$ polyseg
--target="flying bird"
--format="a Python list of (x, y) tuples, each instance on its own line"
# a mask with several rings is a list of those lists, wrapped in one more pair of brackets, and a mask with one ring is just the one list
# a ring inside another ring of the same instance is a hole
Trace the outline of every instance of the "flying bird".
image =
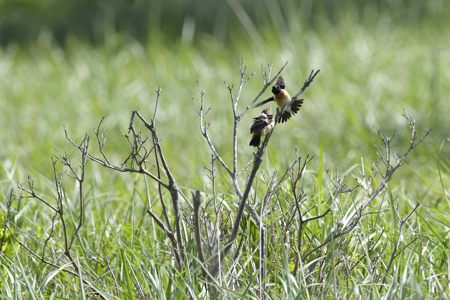
[(259, 116), (255, 117), (252, 125), (250, 129), (250, 133), (253, 134), (251, 140), (249, 144), (251, 146), (259, 147), (261, 143), (261, 139), (271, 131), (275, 127), (275, 122), (271, 107), (267, 107), (269, 108), (264, 109)]
[(287, 121), (293, 115), (297, 113), (302, 105), (305, 99), (292, 99), (288, 92), (285, 89), (285, 82), (282, 76), (278, 76), (277, 82), (272, 88), (273, 96), (255, 105), (256, 108), (274, 100), (280, 109), (282, 109), (281, 114), (279, 121), (282, 123)]

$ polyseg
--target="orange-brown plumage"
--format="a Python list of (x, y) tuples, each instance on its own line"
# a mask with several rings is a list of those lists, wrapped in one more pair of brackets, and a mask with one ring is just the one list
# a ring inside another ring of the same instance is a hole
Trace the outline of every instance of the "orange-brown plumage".
[(271, 101), (275, 101), (278, 107), (283, 110), (283, 111), (278, 121), (282, 123), (287, 121), (293, 115), (297, 113), (302, 105), (304, 100), (302, 99), (292, 99), (288, 92), (285, 89), (285, 83), (283, 77), (279, 76), (276, 84), (272, 88), (273, 96), (257, 104), (256, 107), (262, 105)]

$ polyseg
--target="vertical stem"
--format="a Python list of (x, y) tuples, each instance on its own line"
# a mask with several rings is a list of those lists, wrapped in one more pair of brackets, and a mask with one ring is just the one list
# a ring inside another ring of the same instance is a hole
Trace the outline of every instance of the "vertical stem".
[(259, 223), (260, 225), (259, 231), (260, 235), (260, 272), (259, 276), (260, 288), (260, 299), (265, 299), (264, 290), (265, 292), (266, 271), (266, 246), (265, 231), (265, 227), (263, 221), (262, 215), (261, 214)]

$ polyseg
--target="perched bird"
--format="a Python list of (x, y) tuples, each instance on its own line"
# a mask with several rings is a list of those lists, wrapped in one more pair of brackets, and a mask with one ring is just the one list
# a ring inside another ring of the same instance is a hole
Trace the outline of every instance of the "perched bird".
[(268, 134), (275, 126), (275, 122), (271, 107), (267, 107), (269, 108), (264, 109), (259, 116), (255, 117), (252, 125), (250, 129), (250, 133), (253, 133), (252, 138), (249, 144), (251, 146), (259, 147), (261, 142), (262, 137)]
[(282, 109), (282, 112), (279, 120), (282, 123), (287, 121), (290, 117), (298, 112), (303, 103), (304, 99), (292, 99), (288, 92), (285, 89), (285, 83), (283, 77), (279, 76), (276, 84), (272, 88), (273, 96), (255, 105), (255, 107), (261, 106), (269, 102), (274, 101), (277, 103), (278, 107)]

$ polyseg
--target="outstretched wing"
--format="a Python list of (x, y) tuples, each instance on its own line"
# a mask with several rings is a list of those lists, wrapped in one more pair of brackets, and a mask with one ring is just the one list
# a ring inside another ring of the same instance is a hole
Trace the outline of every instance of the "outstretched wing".
[(302, 105), (303, 105), (304, 99), (298, 99), (296, 100), (292, 100), (291, 107), (292, 114), (296, 114), (299, 110)]
[(298, 112), (303, 104), (304, 100), (305, 99), (295, 99), (297, 100), (292, 100), (291, 103), (287, 104), (290, 106), (288, 107), (286, 107), (284, 112), (277, 118), (277, 122), (285, 123), (283, 122), (285, 122)]

